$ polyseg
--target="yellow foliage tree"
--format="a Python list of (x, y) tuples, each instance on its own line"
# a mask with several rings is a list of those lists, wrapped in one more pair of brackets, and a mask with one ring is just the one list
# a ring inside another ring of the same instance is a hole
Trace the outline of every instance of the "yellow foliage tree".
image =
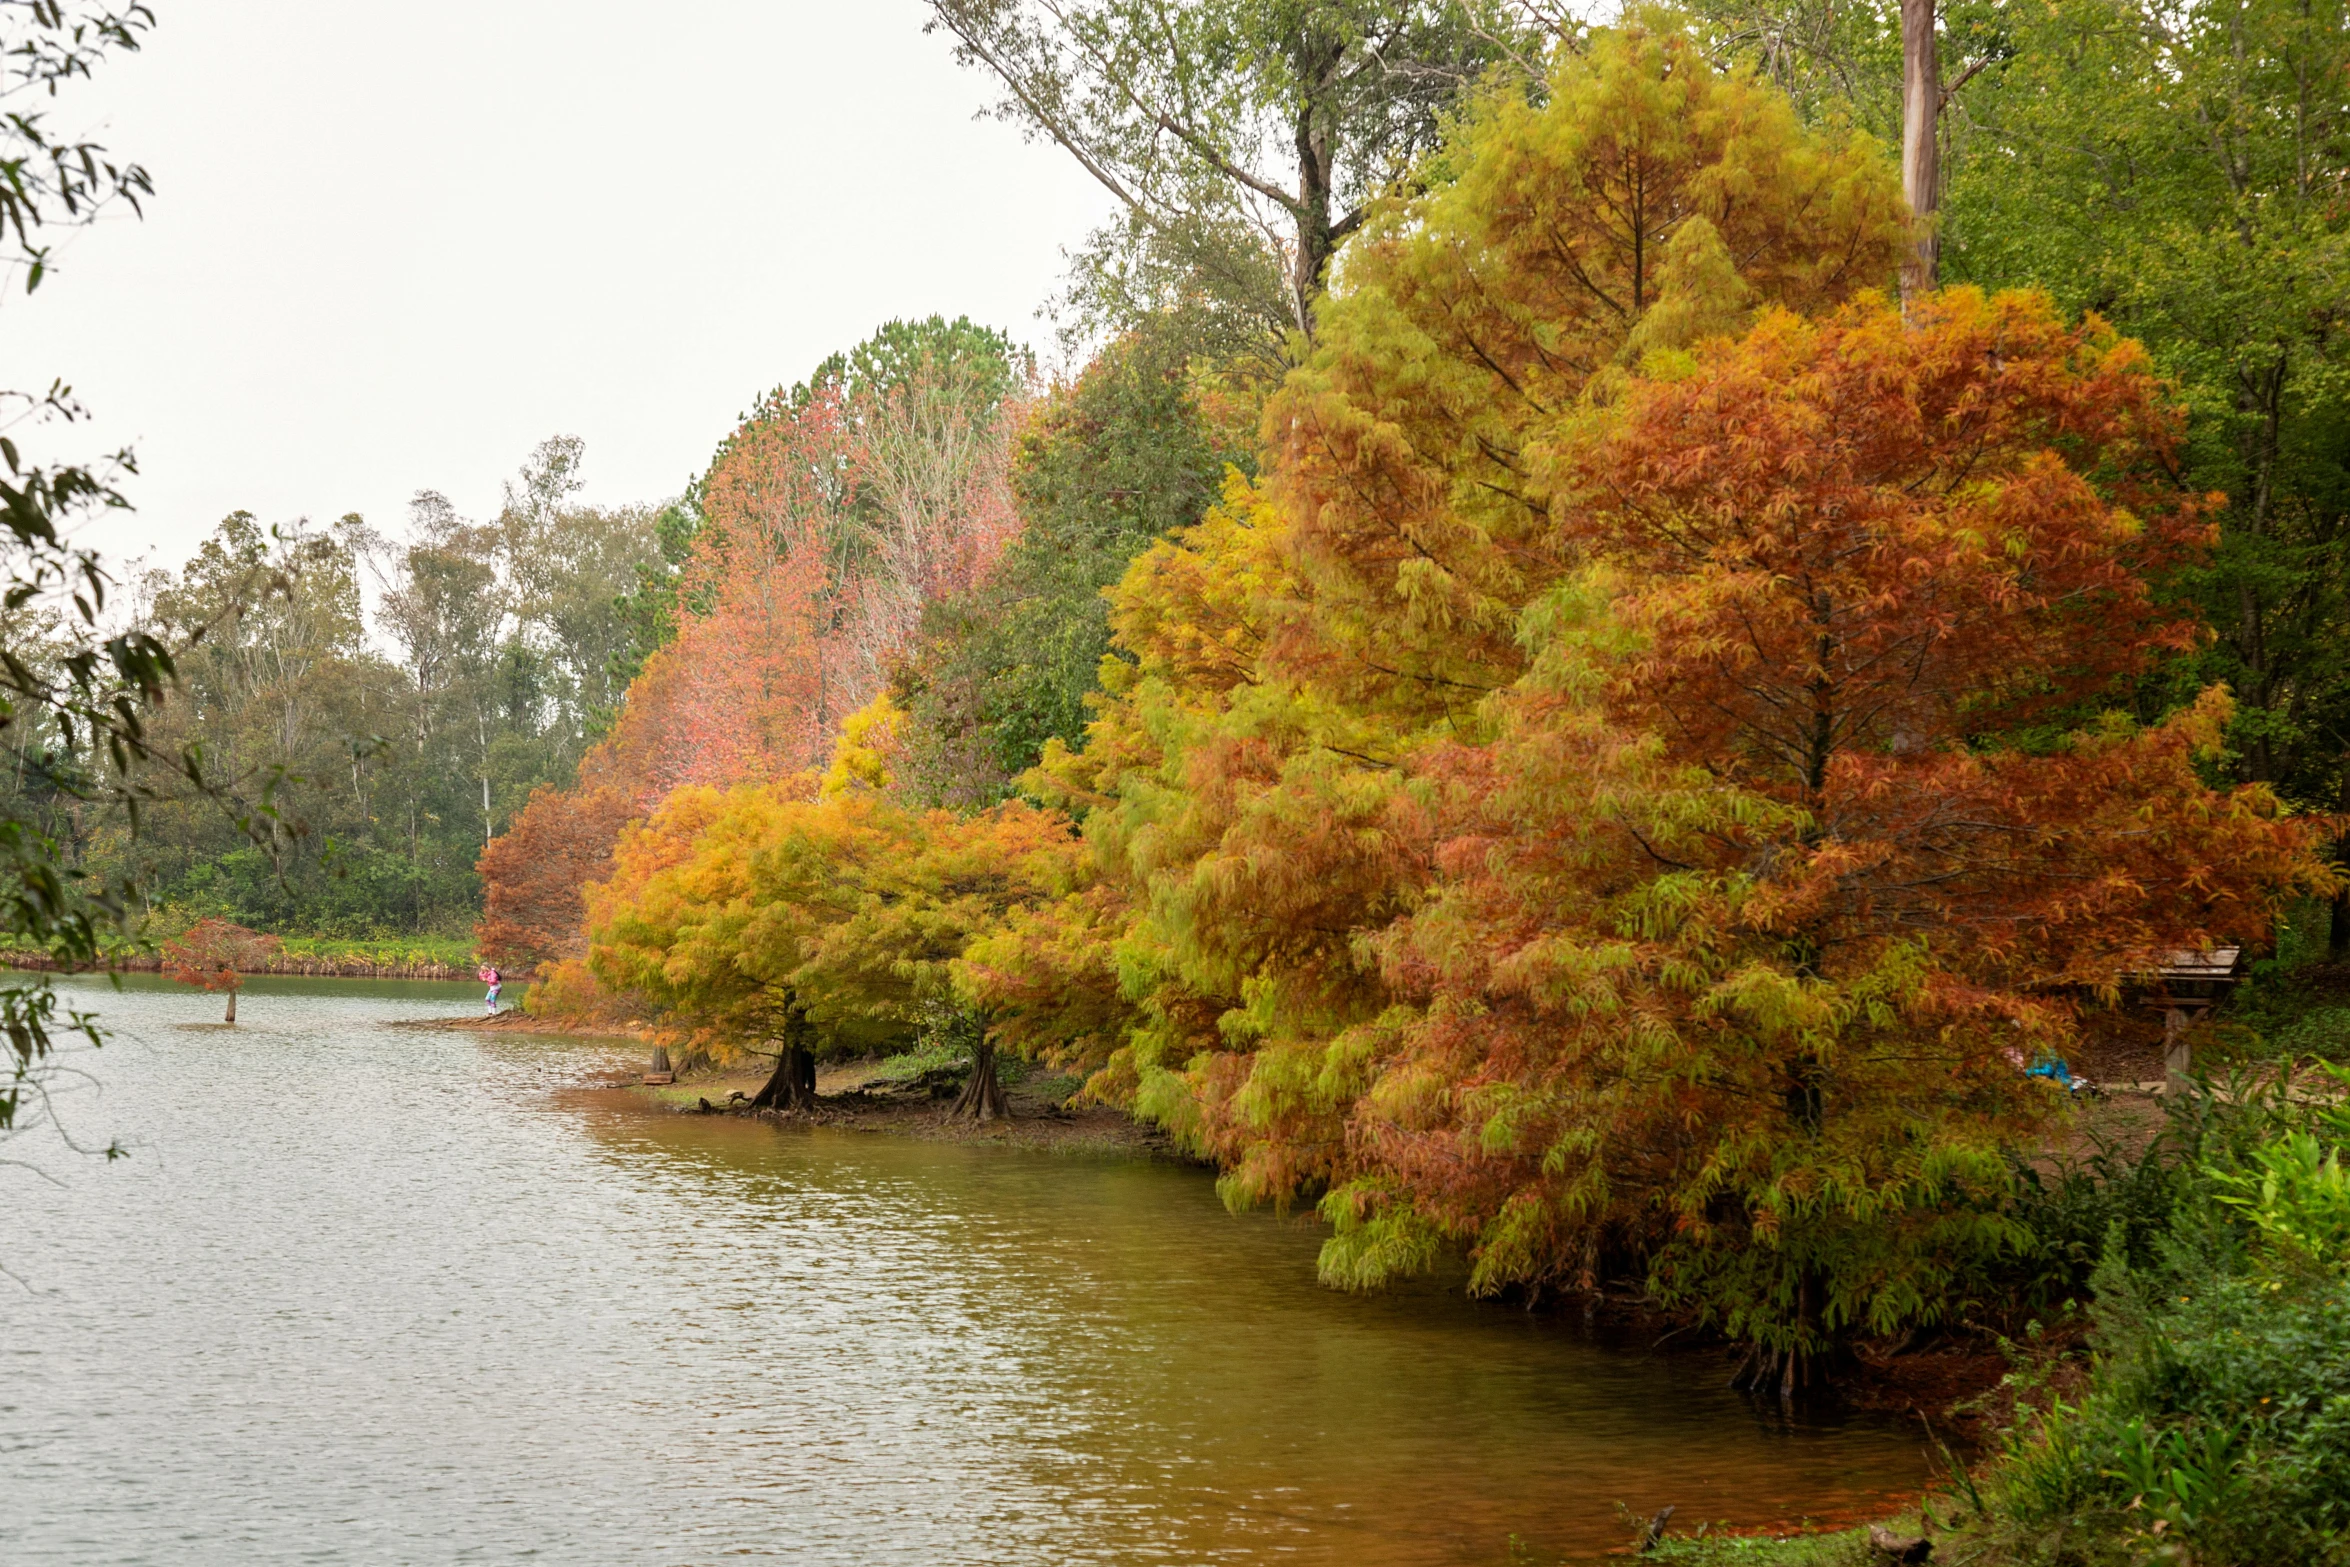
[[(640, 998), (718, 1052), (773, 1053), (779, 1065), (760, 1102), (798, 1107), (811, 1101), (814, 1055), (901, 1048), (925, 1030), (959, 1018), (952, 965), (972, 942), (1051, 893), (1072, 841), (1065, 819), (1018, 801), (976, 816), (910, 811), (867, 789), (812, 798), (795, 786), (752, 786), (726, 790), (682, 788), (620, 838), (612, 881), (589, 890), (589, 969), (606, 990)], [(986, 1119), (1004, 1108), (985, 1016), (963, 1030), (975, 1055), (972, 1085), (961, 1108)]]
[(1558, 56), (1541, 103), (1499, 93), (1474, 106), (1431, 166), (1425, 195), (1391, 205), (1342, 256), (1312, 358), (1274, 395), (1265, 414), (1266, 478), (1237, 482), (1204, 521), (1141, 557), (1112, 595), (1120, 659), (1105, 666), (1106, 703), (1082, 753), (1051, 749), (1032, 786), (1084, 819), (1095, 883), (983, 947), (978, 987), (1042, 1048), (1057, 1033), (1103, 1055), (1095, 1091), (1131, 1103), (1225, 1165), (1230, 1199), (1284, 1198), (1341, 1172), (1346, 1114), (1368, 1083), (1364, 1035), (1395, 1003), (1367, 941), (1424, 899), (1436, 868), (1414, 759), (1433, 746), (1487, 733), (1481, 702), (1523, 673), (1518, 618), (1573, 562), (1541, 454), (1605, 409), (1632, 368), (1744, 323), (1758, 307), (1824, 308), (1888, 276), (1904, 237), (1905, 214), (1893, 169), (1864, 137), (1800, 126), (1783, 96), (1745, 71), (1718, 71), (1677, 28), (1635, 22)]

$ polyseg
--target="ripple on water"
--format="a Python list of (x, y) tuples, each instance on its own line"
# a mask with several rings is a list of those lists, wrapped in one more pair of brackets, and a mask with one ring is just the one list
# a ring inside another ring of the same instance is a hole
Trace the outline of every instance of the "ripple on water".
[(609, 1055), (603, 1046), (384, 1027), (389, 1019), (466, 1010), (470, 987), (285, 981), (248, 990), (236, 1030), (193, 1031), (210, 999), (136, 981), (121, 995), (88, 985), (117, 1033), (68, 1111), (79, 1131), (128, 1140), (135, 1157), (114, 1166), (18, 1141), (61, 1187), (16, 1172), (1, 1261), (27, 1281), (0, 1353), (0, 1448), (12, 1482), (5, 1559), (17, 1564), (511, 1561), (674, 1564), (763, 1556), (814, 1564), (1332, 1563), (1352, 1567), (1501, 1562), (1515, 1534), (1540, 1558), (1589, 1557), (1622, 1543), (1614, 1504), (1743, 1522), (1859, 1508), (1923, 1478), (1913, 1442), (1873, 1423), (1786, 1425), (1721, 1391), (1714, 1360), (1604, 1349), (1551, 1320), (1467, 1303), (1438, 1285), (1362, 1300), (1313, 1287), (1314, 1230), (1299, 1222), (1226, 1215), (1197, 1171), (642, 1113), (619, 1097), (561, 1093)]

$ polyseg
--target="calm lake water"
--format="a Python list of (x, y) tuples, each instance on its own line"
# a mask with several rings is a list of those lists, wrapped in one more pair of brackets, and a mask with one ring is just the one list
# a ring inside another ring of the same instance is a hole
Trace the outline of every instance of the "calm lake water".
[(1352, 1299), (1312, 1284), (1317, 1232), (1304, 1222), (1225, 1214), (1202, 1172), (1132, 1162), (937, 1145), (646, 1112), (623, 1093), (579, 1091), (616, 1060), (607, 1046), (386, 1027), (479, 1008), (473, 987), (369, 982), (255, 982), (234, 1032), (213, 1027), (218, 1000), (135, 980), (125, 992), (73, 980), (116, 1029), (66, 1116), (85, 1141), (121, 1136), (133, 1157), (110, 1166), (34, 1133), (8, 1148), (61, 1182), (1, 1168), (0, 1309), (0, 1561), (30, 1564), (533, 1561), (664, 1566), (751, 1557), (817, 1564), (1330, 1563), (1353, 1567), (1587, 1560), (1625, 1541), (1616, 1506), (1737, 1522), (1846, 1513), (1923, 1478), (1917, 1438), (1897, 1425), (1782, 1421), (1724, 1390), (1717, 1358), (1592, 1343), (1567, 1322), (1464, 1301), (1443, 1287)]

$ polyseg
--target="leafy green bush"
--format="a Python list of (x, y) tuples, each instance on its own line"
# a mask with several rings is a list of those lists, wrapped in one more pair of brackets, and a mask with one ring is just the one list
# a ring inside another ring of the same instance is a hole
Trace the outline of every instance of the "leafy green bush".
[(2019, 1260), (2022, 1273), (2014, 1293), (2023, 1310), (2045, 1312), (2085, 1293), (2112, 1237), (2117, 1237), (2134, 1265), (2152, 1263), (2189, 1178), (2193, 1151), (2177, 1145), (2194, 1140), (2197, 1129), (2190, 1123), (2175, 1126), (2137, 1159), (2126, 1158), (2118, 1148), (2101, 1141), (2087, 1158), (2062, 1164), (2051, 1175), (2018, 1163), (2013, 1212), (2034, 1240)]
[(2261, 1032), (2269, 1053), (2285, 1059), (2315, 1058), (2331, 1062), (2350, 1062), (2350, 1006), (2311, 1006)]
[(2331, 1071), (2311, 1080), (2237, 1083), (2221, 1094), (2186, 1102), (2172, 1130), (2170, 1221), (2144, 1248), (2133, 1245), (2125, 1216), (2114, 1217), (2094, 1277), (2097, 1363), (2078, 1402), (2054, 1402), (2016, 1432), (1988, 1487), (2003, 1553), (2023, 1562), (2094, 1563), (2176, 1558), (2201, 1564), (2350, 1563), (2350, 1179), (2342, 1165), (2350, 1118), (2338, 1097), (2350, 1075)]
[(2350, 974), (2328, 959), (2329, 905), (2313, 900), (2295, 906), (2277, 928), (2275, 951), (2257, 962), (2221, 1014), (2223, 1024), (2214, 1043), (2218, 1055), (2252, 1061), (2315, 1059), (2330, 1062), (2350, 1062)]

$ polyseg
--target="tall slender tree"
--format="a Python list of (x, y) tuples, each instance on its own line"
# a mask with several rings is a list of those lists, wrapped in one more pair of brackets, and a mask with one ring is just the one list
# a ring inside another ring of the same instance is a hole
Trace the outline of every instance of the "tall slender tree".
[(1913, 301), (1939, 287), (1940, 125), (1943, 91), (1939, 59), (1936, 0), (1899, 0), (1903, 68), (1902, 89), (1902, 187), (1916, 227), (1900, 273), (1903, 299)]

